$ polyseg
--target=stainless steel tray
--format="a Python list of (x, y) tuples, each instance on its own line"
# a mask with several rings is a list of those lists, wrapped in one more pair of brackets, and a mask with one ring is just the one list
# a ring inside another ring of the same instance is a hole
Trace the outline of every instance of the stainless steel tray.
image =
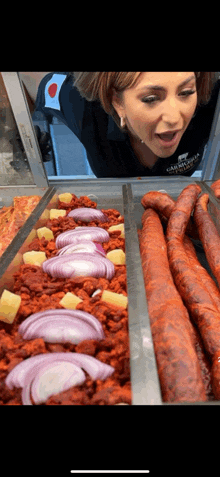
[[(10, 290), (13, 286), (13, 274), (19, 267), (22, 262), (22, 255), (26, 250), (38, 227), (45, 224), (47, 217), (46, 211), (52, 207), (56, 208), (58, 194), (65, 192), (74, 193), (77, 197), (88, 196), (97, 203), (97, 208), (114, 208), (124, 215), (125, 223), (125, 236), (128, 300), (129, 337), (130, 345), (130, 361), (132, 396), (132, 405), (170, 405), (170, 403), (164, 403), (162, 399), (148, 312), (139, 248), (137, 229), (141, 227), (141, 218), (144, 210), (141, 204), (141, 197), (150, 190), (165, 190), (176, 200), (182, 190), (190, 183), (196, 182), (200, 184), (203, 191), (207, 192), (207, 184), (187, 178), (180, 177), (179, 181), (171, 179), (167, 180), (163, 179), (137, 180), (133, 179), (125, 181), (116, 180), (78, 181), (56, 184), (56, 188), (50, 187), (45, 195), (9, 247), (9, 253), (4, 262), (3, 272), (0, 272), (0, 295), (5, 287)], [(210, 199), (212, 207), (211, 213), (215, 220), (220, 210), (219, 201), (210, 193)], [(220, 401), (211, 401), (206, 403), (201, 402), (195, 403), (183, 403), (188, 404), (219, 405)], [(203, 251), (201, 251), (204, 267), (206, 262)]]
[[(129, 218), (130, 227), (133, 227), (132, 240), (129, 244), (129, 248), (131, 251), (135, 249), (136, 255), (132, 270), (131, 263), (127, 259), (127, 264), (128, 286), (132, 278), (133, 286), (131, 296), (131, 303), (135, 298), (135, 294), (140, 298), (143, 293), (144, 299), (141, 298), (142, 304), (137, 306), (142, 308), (138, 315), (139, 332), (134, 333), (132, 327), (130, 331), (130, 340), (139, 351), (139, 355), (145, 363), (145, 366), (138, 367), (139, 371), (136, 374), (136, 365), (133, 354), (131, 357), (131, 367), (134, 377), (134, 386), (141, 387), (143, 393), (147, 400), (146, 404), (151, 404), (145, 390), (151, 390), (151, 374), (145, 370), (149, 366), (153, 376), (156, 372), (158, 381), (157, 367), (154, 364), (153, 355), (155, 356), (153, 348), (151, 348), (152, 338), (150, 328), (150, 322), (146, 304), (144, 312), (145, 293), (140, 255), (138, 257), (138, 239), (137, 230), (142, 228), (141, 219), (144, 209), (140, 201), (144, 194), (153, 190), (161, 190), (166, 191), (175, 201), (181, 192), (188, 184), (197, 183), (201, 186), (202, 192), (208, 193), (210, 201), (208, 207), (211, 216), (219, 231), (220, 231), (220, 200), (216, 199), (210, 187), (213, 181), (209, 181), (209, 185), (201, 181), (193, 181), (192, 179), (187, 181), (183, 180), (175, 181), (165, 180), (161, 182), (156, 181), (152, 183), (131, 183), (126, 185), (127, 191), (127, 195), (129, 196), (128, 207), (130, 211)], [(211, 271), (202, 246), (199, 241), (194, 241), (198, 258), (200, 262), (207, 270), (217, 284), (216, 280)], [(185, 405), (219, 405), (220, 401), (210, 401), (208, 402), (183, 403)], [(166, 403), (161, 400), (159, 404), (172, 405), (181, 405), (182, 403)], [(156, 395), (159, 399), (160, 387), (159, 391)], [(137, 374), (139, 377), (139, 384), (137, 382)], [(129, 317), (129, 327), (130, 325), (130, 315)], [(128, 237), (127, 242), (131, 241)], [(148, 337), (151, 336), (151, 341)]]

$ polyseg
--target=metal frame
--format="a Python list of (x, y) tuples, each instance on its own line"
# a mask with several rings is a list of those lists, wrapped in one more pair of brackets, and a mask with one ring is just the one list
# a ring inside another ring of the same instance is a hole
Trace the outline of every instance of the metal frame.
[(207, 145), (206, 151), (204, 157), (204, 162), (202, 172), (201, 181), (210, 180), (216, 181), (220, 176), (219, 164), (220, 152), (220, 90), (219, 92), (215, 112), (210, 133), (209, 139)]
[(2, 75), (15, 119), (26, 154), (34, 180), (35, 185), (39, 187), (48, 187), (49, 184), (41, 153), (32, 120), (22, 82), (17, 72), (2, 72)]

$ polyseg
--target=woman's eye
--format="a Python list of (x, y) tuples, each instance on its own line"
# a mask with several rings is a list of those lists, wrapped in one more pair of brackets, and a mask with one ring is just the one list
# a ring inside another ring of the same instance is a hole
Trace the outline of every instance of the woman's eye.
[(184, 91), (179, 95), (184, 96), (186, 97), (191, 95), (195, 93), (197, 91), (195, 90), (188, 90)]
[(142, 102), (146, 103), (151, 104), (158, 100), (159, 98), (160, 97), (156, 96), (151, 95), (151, 96), (146, 97), (142, 99)]
[[(146, 97), (142, 99), (142, 102), (146, 103), (150, 105), (154, 103), (159, 100), (160, 100), (159, 96), (153, 95)], [(195, 93), (196, 93), (196, 90), (185, 90), (180, 93), (180, 97), (181, 96), (185, 98), (186, 98)]]

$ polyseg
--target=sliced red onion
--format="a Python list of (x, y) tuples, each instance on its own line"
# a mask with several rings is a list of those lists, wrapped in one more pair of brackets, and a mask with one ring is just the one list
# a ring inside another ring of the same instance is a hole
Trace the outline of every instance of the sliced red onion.
[(56, 239), (56, 240), (55, 244), (58, 249), (70, 244), (76, 244), (84, 241), (103, 242), (108, 242), (110, 239), (109, 233), (104, 229), (100, 227), (91, 227), (87, 226), (89, 227), (78, 227), (73, 230), (71, 230), (61, 233)]
[(86, 253), (86, 252), (95, 253), (97, 252), (102, 254), (104, 257), (106, 254), (103, 248), (100, 244), (90, 241), (85, 241), (75, 244), (71, 244), (67, 245), (59, 250), (57, 254), (57, 256), (59, 256), (73, 253), (77, 252), (81, 252)]
[(108, 222), (109, 220), (106, 214), (105, 214), (99, 209), (90, 208), (86, 208), (82, 207), (83, 208), (78, 208), (73, 210), (69, 212), (68, 216), (74, 218), (74, 220), (81, 220), (87, 222), (93, 221), (94, 220), (98, 220), (102, 222)]
[(92, 242), (95, 243), (96, 247), (100, 253), (104, 255), (105, 256), (106, 256), (106, 252), (103, 248), (100, 243)]
[(27, 374), (25, 382), (26, 383), (22, 391), (22, 401), (24, 405), (32, 405), (30, 394), (35, 404), (41, 404), (47, 400), (51, 396), (69, 389), (70, 387), (83, 384), (86, 378), (85, 373), (76, 365), (70, 362), (64, 362), (57, 359), (53, 363), (39, 364), (34, 369), (34, 378), (32, 368)]
[(33, 314), (23, 321), (18, 329), (19, 333), (23, 335), (23, 339), (30, 339), (41, 338), (50, 343), (61, 343), (70, 342), (74, 344), (77, 344), (86, 339), (92, 339), (101, 340), (105, 337), (101, 323), (92, 315), (86, 312), (80, 310), (56, 309), (47, 310)]
[[(32, 405), (30, 397), (31, 390), (33, 389), (34, 396), (32, 395), (34, 401), (38, 403), (44, 402), (51, 395), (57, 393), (58, 385), (56, 381), (56, 387), (51, 382), (51, 387), (48, 385), (46, 398), (44, 386), (45, 378), (45, 374), (49, 369), (44, 367), (47, 365), (51, 365), (54, 373), (56, 371), (54, 365), (59, 364), (57, 368), (58, 376), (58, 382), (60, 379), (61, 361), (64, 371), (67, 363), (71, 363), (80, 368), (83, 368), (94, 380), (98, 379), (103, 380), (111, 376), (114, 371), (113, 367), (102, 362), (91, 356), (79, 353), (65, 353), (47, 353), (33, 356), (21, 362), (12, 369), (6, 378), (5, 382), (9, 389), (13, 389), (13, 387), (19, 387), (23, 388), (22, 393), (22, 401), (24, 405), (27, 404)], [(72, 367), (73, 377), (71, 377), (71, 370), (69, 366), (66, 378), (66, 383), (60, 381), (60, 387), (63, 390), (78, 384), (82, 384), (85, 379), (85, 375), (84, 375)], [(56, 389), (54, 392), (54, 386)]]
[(42, 267), (43, 271), (47, 273), (53, 277), (62, 278), (72, 278), (80, 276), (91, 276), (97, 278), (105, 277), (110, 280), (112, 279), (115, 273), (115, 268), (113, 263), (108, 259), (100, 254), (90, 253), (76, 253), (72, 254), (66, 255), (51, 258), (42, 263)]

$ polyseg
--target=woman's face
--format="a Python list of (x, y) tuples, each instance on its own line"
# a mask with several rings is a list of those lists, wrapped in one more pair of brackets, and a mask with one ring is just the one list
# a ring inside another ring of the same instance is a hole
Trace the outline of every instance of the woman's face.
[(125, 123), (132, 136), (143, 141), (156, 156), (165, 158), (171, 156), (175, 151), (195, 112), (197, 101), (196, 78), (194, 72), (142, 72), (134, 86), (124, 91), (122, 97), (122, 103), (119, 103), (114, 94), (112, 103), (119, 116), (125, 118)]

